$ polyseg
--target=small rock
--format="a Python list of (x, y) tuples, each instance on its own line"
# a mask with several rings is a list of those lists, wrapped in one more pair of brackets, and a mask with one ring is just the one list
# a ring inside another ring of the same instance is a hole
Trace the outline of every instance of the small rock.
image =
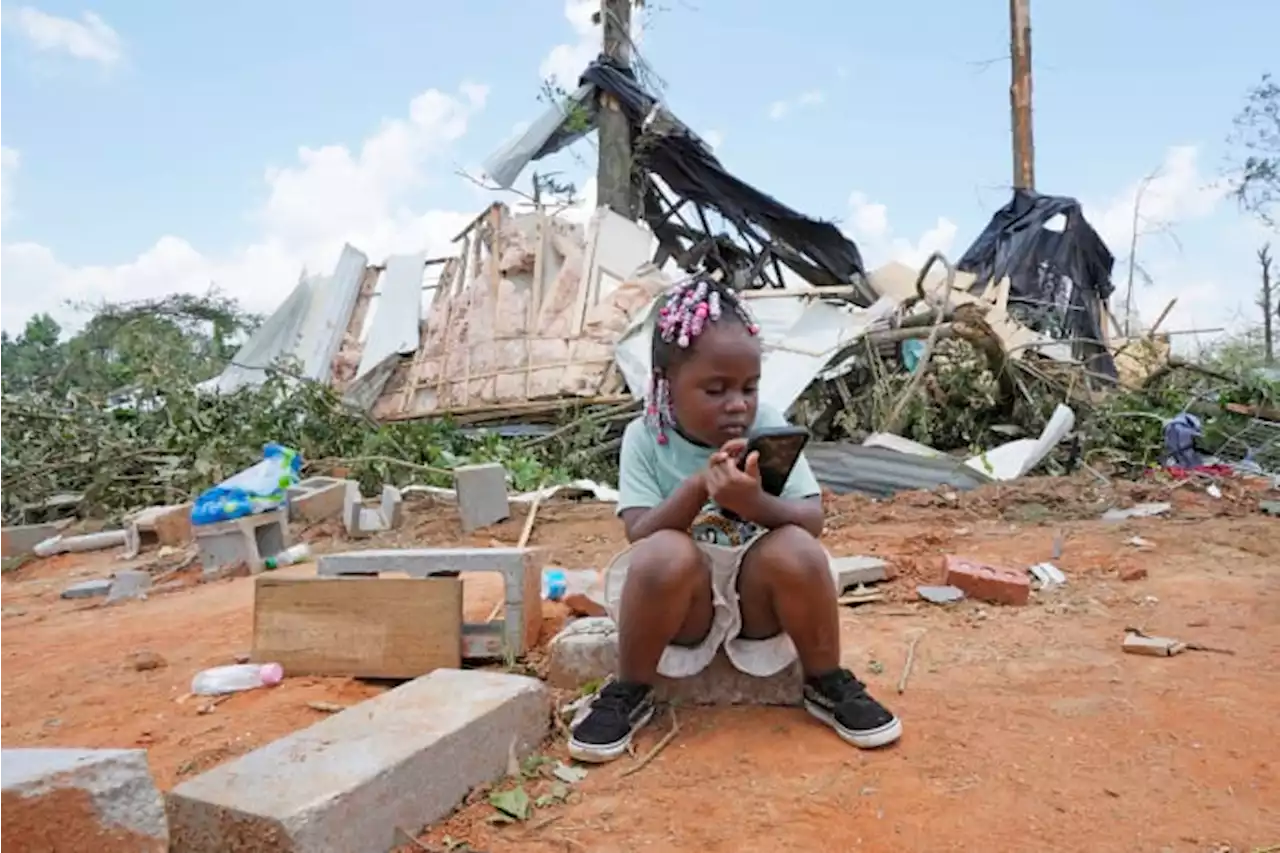
[(1119, 571), (1119, 576), (1122, 581), (1134, 581), (1146, 578), (1148, 575), (1147, 569), (1139, 566), (1125, 566)]
[(143, 649), (131, 654), (129, 660), (134, 670), (139, 672), (153, 670), (165, 667), (167, 663), (163, 657), (157, 653), (147, 649)]
[(345, 710), (349, 706), (326, 701), (317, 700), (307, 702), (308, 707), (314, 710), (326, 713), (337, 713)]

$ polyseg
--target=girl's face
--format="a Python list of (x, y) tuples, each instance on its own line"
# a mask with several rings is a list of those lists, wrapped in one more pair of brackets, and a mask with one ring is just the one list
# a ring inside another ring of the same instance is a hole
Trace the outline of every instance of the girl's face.
[(731, 439), (745, 437), (754, 421), (758, 404), (757, 393), (761, 369), (761, 347), (759, 336), (750, 334), (743, 323), (724, 320), (708, 324), (687, 355), (667, 372), (671, 401), (678, 427), (690, 438), (709, 446), (718, 448)]

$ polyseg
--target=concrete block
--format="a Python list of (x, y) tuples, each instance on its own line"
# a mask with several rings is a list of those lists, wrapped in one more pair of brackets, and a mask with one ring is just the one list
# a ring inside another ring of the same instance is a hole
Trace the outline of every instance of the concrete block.
[(469, 532), (510, 518), (510, 508), (507, 492), (505, 468), (496, 462), (477, 465), (460, 466), (454, 469), (454, 480), (463, 531)]
[(264, 570), (263, 559), (275, 556), (291, 545), (284, 510), (275, 510), (227, 521), (193, 527), (198, 546), (205, 580), (228, 575), (243, 564), (254, 575)]
[(286, 490), (286, 503), (289, 520), (312, 524), (342, 515), (349, 481), (331, 477), (313, 477), (302, 481)]
[(1026, 605), (1030, 594), (1030, 579), (1027, 573), (991, 566), (966, 558), (949, 555), (945, 557), (945, 583), (961, 589), (967, 597), (998, 604)]
[[(747, 675), (735, 669), (722, 649), (708, 668), (692, 677), (680, 679), (660, 678), (655, 686), (658, 699), (696, 705), (796, 705), (802, 700), (803, 675), (798, 662), (776, 675), (764, 678)], [(555, 687), (574, 689), (590, 682), (602, 680), (616, 672), (618, 636), (612, 620), (605, 618), (586, 618), (569, 623), (551, 642), (548, 651), (548, 682)]]
[(888, 578), (888, 565), (886, 561), (879, 558), (867, 556), (847, 556), (831, 558), (831, 568), (836, 578), (838, 591), (859, 585), (882, 582)]
[(64, 589), (60, 596), (65, 599), (81, 599), (108, 595), (112, 585), (112, 579), (93, 579), (76, 583)]
[(541, 572), (536, 562), (534, 549), (504, 548), (423, 549), (387, 549), (356, 551), (321, 555), (317, 569), (318, 576), (369, 575), (400, 573), (419, 578), (455, 575), (466, 572), (496, 572), (504, 577), (504, 599), (503, 618), (486, 624), (466, 623), (463, 627), (463, 658), (468, 659), (500, 658), (509, 655), (518, 657), (536, 645), (541, 629)]
[(3, 778), (3, 806), (0, 819), (5, 846), (13, 850), (40, 851), (44, 853), (165, 853), (170, 843), (163, 801), (151, 777), (144, 750), (6, 749), (0, 750), (0, 774)]
[(192, 503), (185, 503), (166, 508), (167, 511), (157, 515), (154, 521), (154, 528), (159, 546), (178, 547), (185, 546), (193, 541), (194, 537), (191, 519)]
[(33, 553), (35, 546), (41, 542), (56, 536), (72, 523), (70, 519), (48, 523), (0, 527), (0, 555), (6, 558), (22, 556)]
[(114, 574), (107, 596), (107, 604), (133, 599), (144, 598), (152, 583), (152, 577), (149, 572), (141, 570), (125, 570)]
[(472, 788), (504, 776), (512, 749), (519, 758), (532, 753), (549, 731), (550, 691), (536, 679), (491, 672), (441, 669), (346, 710), (177, 786), (167, 801), (173, 853), (220, 853), (235, 850), (300, 853), (384, 853), (403, 841), (396, 828), (415, 831), (448, 815)]
[(344, 490), (342, 515), (345, 530), (349, 538), (358, 539), (377, 533), (397, 528), (402, 520), (402, 497), (399, 490), (389, 485), (384, 485), (379, 506), (375, 508), (365, 507), (358, 484), (349, 481)]

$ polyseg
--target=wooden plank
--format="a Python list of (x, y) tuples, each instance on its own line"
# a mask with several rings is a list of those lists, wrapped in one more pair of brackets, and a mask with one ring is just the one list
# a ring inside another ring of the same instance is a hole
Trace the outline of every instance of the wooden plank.
[(378, 678), (415, 678), (439, 668), (457, 668), (461, 665), (462, 584), (458, 578), (405, 579), (401, 578), (290, 578), (261, 575), (256, 578), (254, 611), (253, 660), (279, 662), (287, 675), (326, 675)]

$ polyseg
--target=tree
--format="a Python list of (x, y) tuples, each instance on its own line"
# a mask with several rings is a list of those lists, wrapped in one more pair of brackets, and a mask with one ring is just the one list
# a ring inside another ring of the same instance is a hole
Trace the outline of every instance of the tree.
[(1232, 149), (1230, 175), (1233, 193), (1241, 206), (1269, 227), (1276, 227), (1280, 216), (1280, 84), (1268, 73), (1264, 73), (1259, 83), (1249, 90), (1244, 105), (1233, 121), (1234, 127), (1228, 141)]

